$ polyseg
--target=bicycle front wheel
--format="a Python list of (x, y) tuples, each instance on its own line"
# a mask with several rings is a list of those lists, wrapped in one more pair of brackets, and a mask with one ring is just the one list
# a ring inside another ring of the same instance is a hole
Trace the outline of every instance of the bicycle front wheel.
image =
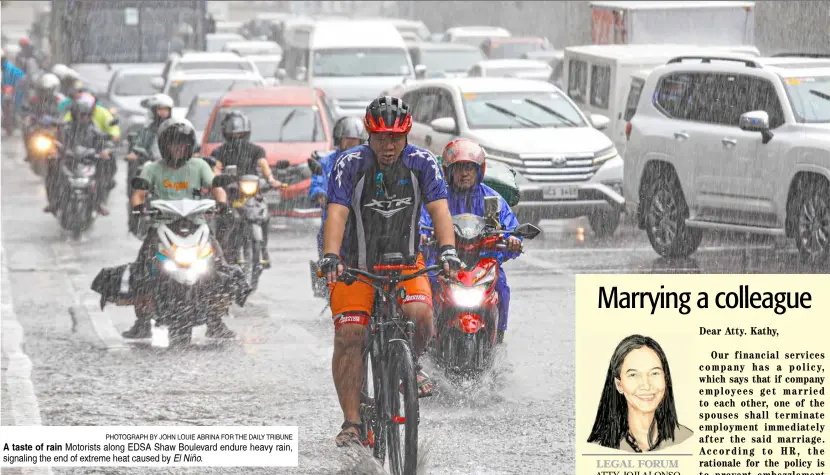
[(417, 468), (418, 445), (419, 404), (416, 374), (411, 350), (407, 342), (403, 340), (391, 340), (387, 348), (385, 401), (383, 408), (386, 429), (389, 467), (392, 475), (415, 475)]

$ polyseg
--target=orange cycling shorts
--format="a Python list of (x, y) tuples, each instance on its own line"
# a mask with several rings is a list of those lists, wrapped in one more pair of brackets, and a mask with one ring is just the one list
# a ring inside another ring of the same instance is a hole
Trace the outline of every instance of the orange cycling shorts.
[[(367, 327), (369, 323), (369, 316), (372, 310), (375, 289), (365, 282), (365, 278), (361, 278), (350, 285), (340, 282), (330, 284), (331, 296), (330, 304), (336, 330), (345, 324), (360, 324)], [(399, 299), (399, 303), (403, 305), (414, 302), (423, 302), (432, 307), (431, 286), (427, 275), (423, 275), (414, 279), (403, 282), (398, 287), (404, 287), (406, 295), (404, 299)], [(402, 272), (406, 275), (411, 274), (426, 267), (423, 256), (419, 254), (416, 264), (416, 269)]]

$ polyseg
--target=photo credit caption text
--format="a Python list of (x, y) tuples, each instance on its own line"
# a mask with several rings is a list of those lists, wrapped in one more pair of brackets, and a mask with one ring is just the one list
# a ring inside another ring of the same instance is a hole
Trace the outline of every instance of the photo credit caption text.
[(231, 426), (209, 427), (175, 426), (116, 427), (106, 426), (2, 426), (2, 467), (27, 467), (38, 466), (61, 467), (154, 467), (162, 466), (197, 467), (298, 467), (298, 426), (271, 427), (267, 426)]
[[(830, 276), (813, 274), (781, 275), (577, 275), (576, 280), (576, 415), (577, 474), (612, 475), (802, 475), (825, 474), (830, 456), (828, 424), (826, 361), (830, 328)], [(673, 410), (685, 436), (685, 441), (639, 452), (587, 442), (596, 421), (615, 347), (632, 334), (653, 338), (661, 347), (670, 371), (659, 383), (641, 378), (635, 386), (628, 382), (626, 398), (649, 397), (653, 394), (671, 395), (675, 405)]]

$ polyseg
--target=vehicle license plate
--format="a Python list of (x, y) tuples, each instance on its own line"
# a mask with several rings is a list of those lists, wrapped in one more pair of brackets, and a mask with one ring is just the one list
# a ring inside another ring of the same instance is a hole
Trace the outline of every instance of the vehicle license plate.
[(543, 195), (544, 199), (578, 199), (578, 187), (554, 186), (543, 187)]

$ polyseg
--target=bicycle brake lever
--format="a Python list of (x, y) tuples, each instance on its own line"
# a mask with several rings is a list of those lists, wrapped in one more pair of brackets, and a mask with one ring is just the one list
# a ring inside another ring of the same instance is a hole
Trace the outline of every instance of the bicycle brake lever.
[(357, 278), (353, 275), (349, 273), (343, 273), (341, 276), (340, 280), (348, 286), (352, 285), (353, 283), (357, 281)]

